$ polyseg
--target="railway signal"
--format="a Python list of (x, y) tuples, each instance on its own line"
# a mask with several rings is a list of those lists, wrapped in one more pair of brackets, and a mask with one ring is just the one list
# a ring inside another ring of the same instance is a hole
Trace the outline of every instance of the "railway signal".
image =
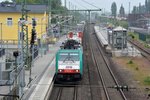
[(119, 86), (115, 85), (116, 86), (109, 87), (107, 88), (112, 88), (117, 89), (118, 92), (121, 88), (122, 91), (127, 90), (125, 91), (129, 91), (129, 89), (137, 89), (134, 87), (130, 87), (127, 85), (121, 86), (120, 84)]
[(36, 21), (33, 17), (32, 21), (32, 25), (33, 29), (32, 27), (31, 39), (30, 43), (31, 45), (30, 50), (34, 44), (36, 37), (36, 32), (35, 28), (36, 24)]

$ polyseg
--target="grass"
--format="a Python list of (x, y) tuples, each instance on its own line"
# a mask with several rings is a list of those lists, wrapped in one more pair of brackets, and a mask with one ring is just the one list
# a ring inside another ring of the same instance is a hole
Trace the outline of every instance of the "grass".
[(128, 61), (127, 64), (128, 67), (134, 69), (132, 70), (138, 71), (139, 69), (138, 65), (135, 63), (134, 62), (132, 59)]
[(150, 85), (150, 76), (148, 76), (144, 78), (144, 84), (146, 85)]
[(115, 61), (120, 65), (123, 67), (127, 68), (127, 70), (128, 70), (132, 73), (133, 77), (134, 80), (138, 82), (141, 86), (150, 86), (150, 68), (148, 64), (144, 64), (147, 63), (142, 59), (144, 58), (133, 58), (125, 57), (121, 57), (119, 58), (114, 58), (116, 59)]
[(145, 45), (144, 43), (145, 48), (150, 48), (150, 45), (149, 45), (145, 43)]
[(128, 32), (128, 36), (129, 36), (134, 39), (137, 40), (139, 40), (138, 34), (137, 34), (133, 32)]
[(133, 64), (133, 61), (131, 60), (126, 64)]

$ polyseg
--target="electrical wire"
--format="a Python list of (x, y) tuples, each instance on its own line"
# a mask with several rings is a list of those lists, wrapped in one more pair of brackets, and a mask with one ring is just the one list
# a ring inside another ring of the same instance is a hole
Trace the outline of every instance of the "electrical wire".
[(80, 4), (77, 0), (75, 1), (76, 3), (77, 4), (81, 7), (86, 8), (84, 9), (88, 9), (88, 8), (82, 5), (81, 6), (81, 2)]
[(84, 0), (81, 0), (84, 2), (96, 8), (100, 9), (100, 8)]

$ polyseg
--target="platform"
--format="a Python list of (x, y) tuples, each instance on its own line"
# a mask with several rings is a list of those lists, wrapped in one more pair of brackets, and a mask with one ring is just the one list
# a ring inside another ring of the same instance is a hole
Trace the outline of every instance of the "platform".
[[(54, 76), (55, 72), (55, 55), (57, 51), (60, 47), (59, 47), (61, 44), (63, 40), (64, 42), (65, 37), (62, 37), (57, 43), (53, 45), (49, 45), (49, 51), (46, 52), (46, 54), (38, 58), (34, 63), (32, 70), (32, 75), (33, 81), (28, 85), (26, 85), (25, 89), (25, 93), (22, 99), (25, 100), (44, 100), (48, 90), (49, 90), (49, 88), (52, 84), (52, 80)], [(26, 71), (26, 83), (30, 82), (29, 81), (29, 71)]]
[(102, 46), (106, 48), (108, 45), (107, 33), (106, 33), (102, 31), (101, 31), (99, 26), (94, 26), (95, 32), (102, 45)]
[[(141, 57), (141, 52), (133, 46), (128, 42), (127, 43), (127, 48), (123, 49), (112, 49), (109, 45), (109, 43), (108, 45), (110, 48), (113, 56), (118, 56), (116, 57), (123, 56), (131, 56), (136, 57), (137, 56)], [(96, 33), (99, 37), (100, 41), (101, 41), (102, 45), (106, 45), (108, 42), (108, 38), (107, 29), (106, 27), (95, 26), (94, 28)]]

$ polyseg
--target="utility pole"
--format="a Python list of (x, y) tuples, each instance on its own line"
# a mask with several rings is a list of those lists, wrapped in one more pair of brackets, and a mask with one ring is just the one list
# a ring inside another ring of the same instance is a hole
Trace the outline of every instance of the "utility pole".
[(65, 9), (66, 7), (66, 0), (65, 1)]
[(129, 15), (130, 13), (130, 1), (129, 3)]
[(65, 1), (65, 16), (69, 15), (68, 14), (67, 9), (67, 4), (66, 0)]
[[(71, 4), (69, 1), (69, 9), (70, 11)], [(70, 12), (69, 10), (69, 14), (70, 16)]]
[(92, 11), (88, 10), (88, 17), (89, 23), (91, 23), (90, 12)]
[(0, 27), (1, 31), (1, 50), (2, 48), (3, 43), (2, 38), (2, 23), (0, 23), (1, 29)]

